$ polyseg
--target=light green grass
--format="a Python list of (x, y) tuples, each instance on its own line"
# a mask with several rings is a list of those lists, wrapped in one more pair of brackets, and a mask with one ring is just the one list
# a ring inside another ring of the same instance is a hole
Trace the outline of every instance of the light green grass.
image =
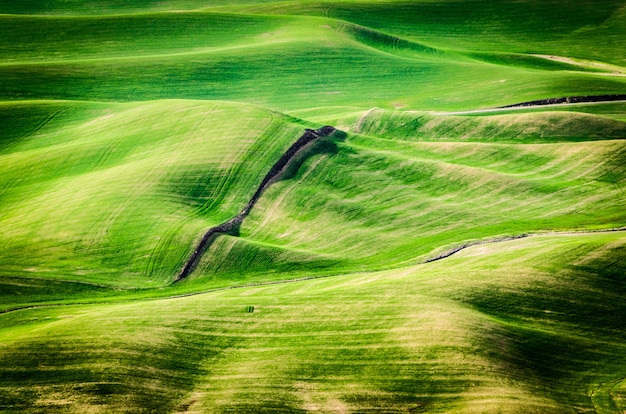
[(593, 409), (587, 393), (601, 382), (623, 375), (624, 359), (623, 307), (624, 237), (621, 233), (592, 235), (546, 236), (471, 248), (445, 261), (375, 273), (355, 274), (319, 280), (226, 291), (180, 299), (108, 305), (29, 310), (3, 315), (0, 354), (3, 386), (10, 385), (11, 393), (4, 393), (2, 402), (22, 411), (75, 412), (93, 410), (122, 412), (179, 411), (186, 407), (194, 410), (251, 412), (316, 410), (327, 411), (403, 411), (418, 409), (429, 412), (566, 412)]
[[(624, 93), (626, 78), (605, 73), (582, 72), (580, 67), (526, 56), (500, 61), (501, 51), (495, 49), (492, 57), (485, 51), (477, 61), (475, 52), (455, 43), (436, 45), (393, 35), (386, 32), (327, 18), (241, 15), (206, 12), (188, 12), (89, 17), (42, 17), (0, 16), (4, 33), (0, 46), (4, 52), (0, 67), (0, 95), (6, 99), (30, 99), (34, 98), (127, 101), (175, 98), (234, 100), (258, 104), (283, 112), (315, 107), (359, 105), (362, 110), (373, 107), (436, 110), (463, 109), (494, 106), (553, 96)], [(549, 50), (537, 50), (532, 53), (549, 53)], [(496, 26), (494, 30), (508, 30), (502, 26)]]
[[(105, 114), (60, 130), (56, 129), (54, 120), (34, 134), (7, 145), (0, 156), (2, 168), (2, 267), (7, 277), (24, 276), (53, 277), (129, 287), (160, 285), (171, 281), (192, 249), (193, 244), (207, 228), (233, 216), (246, 204), (268, 169), (267, 160), (276, 159), (302, 132), (303, 126), (294, 124), (292, 119), (257, 107), (216, 102), (164, 101), (145, 104), (109, 106)], [(54, 115), (60, 103), (29, 105), (18, 104), (11, 109), (37, 115), (46, 108)]]
[[(48, 0), (0, 3), (0, 235), (0, 412), (421, 412), (512, 413), (615, 412), (623, 409), (625, 366), (625, 233), (554, 234), (625, 227), (626, 104), (610, 103), (467, 112), (542, 98), (626, 93), (623, 1), (390, 1), (102, 1)], [(329, 123), (348, 133), (323, 139), (264, 193), (242, 225), (239, 236), (218, 237), (188, 280), (171, 284), (205, 231), (240, 212), (272, 165), (305, 130)], [(419, 264), (456, 246), (531, 233), (526, 239), (468, 247), (445, 260)]]

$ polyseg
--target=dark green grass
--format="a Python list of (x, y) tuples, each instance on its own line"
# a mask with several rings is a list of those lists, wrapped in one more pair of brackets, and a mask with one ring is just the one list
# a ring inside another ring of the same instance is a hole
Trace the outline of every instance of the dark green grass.
[(75, 60), (106, 58), (164, 55), (184, 52), (188, 53), (206, 50), (210, 48), (227, 48), (263, 40), (262, 34), (275, 31), (281, 27), (304, 19), (298, 18), (261, 17), (225, 14), (191, 13), (156, 13), (122, 16), (75, 17), (25, 16), (0, 16), (0, 52), (3, 57), (2, 63)]
[(622, 0), (614, 0), (601, 2), (557, 0), (544, 1), (534, 0), (524, 2), (483, 0), (469, 2), (457, 0), (453, 1), (366, 1), (344, 2), (284, 2), (267, 5), (245, 7), (240, 10), (262, 13), (320, 15), (348, 21), (388, 33), (422, 42), (435, 47), (476, 51), (492, 51), (530, 53), (543, 53), (547, 50), (556, 55), (595, 59), (623, 65), (624, 51), (619, 45), (623, 40), (625, 20)]
[[(418, 263), (448, 249), (480, 240), (538, 232), (609, 229), (626, 225), (624, 206), (626, 115), (622, 102), (461, 114), (449, 113), (552, 97), (624, 93), (624, 9), (622, 1), (390, 1), (298, 2), (200, 1), (85, 2), (48, 0), (1, 3), (0, 37), (0, 313), (0, 411), (9, 412), (524, 412), (552, 413), (619, 410), (624, 391), (624, 239), (623, 232), (540, 236), (465, 249), (447, 259), (425, 265)], [(219, 237), (189, 280), (169, 286), (205, 230), (239, 213), (275, 160), (307, 128), (329, 123), (350, 133), (345, 139), (325, 140), (266, 191), (242, 226), (239, 237)]]
[(619, 297), (624, 288), (622, 278), (609, 276), (607, 267), (619, 276), (624, 270), (624, 237), (619, 234), (540, 237), (469, 249), (446, 261), (378, 273), (356, 274), (320, 280), (227, 291), (186, 298), (129, 304), (54, 308), (11, 313), (0, 316), (2, 343), (0, 350), (2, 377), (2, 405), (26, 412), (75, 412), (98, 408), (118, 412), (178, 411), (182, 409), (252, 412), (281, 410), (292, 412), (317, 410), (384, 411), (469, 412), (573, 412), (593, 409), (588, 391), (623, 374), (624, 355), (623, 310)]
[[(452, 44), (436, 50), (425, 44), (336, 20), (307, 17), (251, 16), (200, 12), (194, 13), (166, 13), (108, 17), (25, 17), (3, 16), (6, 26), (3, 61), (0, 67), (0, 96), (6, 99), (31, 99), (38, 98), (83, 100), (130, 101), (175, 98), (236, 100), (260, 104), (282, 111), (324, 106), (357, 105), (364, 109), (376, 106), (388, 108), (459, 109), (494, 106), (553, 96), (624, 93), (624, 78), (602, 74), (582, 73), (583, 68), (520, 55), (514, 62), (497, 60), (503, 54), (484, 54), (481, 62), (462, 52), (445, 52), (456, 47)], [(41, 26), (41, 30), (33, 31), (32, 25)]]

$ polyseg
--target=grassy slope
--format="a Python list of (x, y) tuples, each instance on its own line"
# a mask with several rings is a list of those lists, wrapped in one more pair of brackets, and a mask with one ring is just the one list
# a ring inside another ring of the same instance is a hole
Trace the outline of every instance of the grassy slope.
[(1, 318), (0, 379), (12, 392), (3, 394), (0, 403), (27, 412), (83, 412), (89, 409), (120, 412), (133, 412), (201, 410), (245, 412), (319, 410), (323, 411), (418, 410), (433, 412), (579, 412), (593, 409), (587, 393), (599, 384), (624, 374), (623, 300), (626, 238), (621, 233), (580, 236), (546, 236), (472, 248), (444, 261), (380, 272), (206, 294), (189, 298), (134, 303), (21, 311)]
[[(501, 105), (517, 101), (564, 94), (571, 95), (613, 93), (623, 92), (625, 78), (590, 72), (580, 72), (580, 68), (537, 59), (515, 65), (476, 60), (465, 52), (439, 53), (421, 45), (335, 20), (309, 17), (249, 16), (203, 12), (191, 12), (109, 17), (26, 17), (0, 16), (5, 32), (0, 45), (5, 57), (0, 69), (0, 94), (9, 99), (49, 98), (54, 99), (139, 100), (177, 98), (244, 100), (283, 111), (325, 106), (358, 104), (363, 110), (373, 106), (433, 109), (465, 109), (473, 107)], [(444, 49), (458, 46), (450, 42)], [(33, 25), (41, 29), (33, 33)], [(52, 46), (33, 47), (39, 44)]]
[[(122, 286), (160, 285), (172, 280), (191, 248), (190, 243), (202, 235), (202, 230), (233, 216), (247, 203), (267, 169), (268, 160), (276, 159), (301, 133), (303, 126), (286, 117), (261, 108), (221, 102), (161, 101), (144, 104), (93, 106), (100, 116), (60, 129), (56, 128), (54, 119), (35, 133), (9, 143), (0, 156), (2, 160), (2, 255), (3, 271), (10, 276), (40, 275)], [(5, 104), (12, 111), (49, 118), (56, 112), (79, 110), (82, 104)]]
[(602, 2), (557, 0), (520, 2), (512, 0), (497, 1), (487, 0), (417, 1), (362, 0), (341, 2), (323, 1), (310, 2), (292, 1), (243, 6), (234, 10), (246, 12), (325, 16), (348, 21), (441, 48), (491, 52), (541, 53), (545, 51), (555, 55), (592, 59), (624, 65), (624, 50), (620, 47), (626, 23), (623, 0), (611, 0)]
[(284, 182), (270, 189), (242, 229), (243, 240), (223, 240), (206, 259), (207, 273), (239, 273), (238, 266), (244, 262), (249, 272), (278, 272), (303, 270), (328, 272), (319, 261), (307, 266), (303, 264), (303, 252), (316, 252), (339, 269), (368, 269), (385, 267), (418, 260), (439, 247), (474, 239), (551, 230), (618, 227), (623, 225), (624, 144), (621, 140), (611, 141), (536, 145), (465, 143), (402, 143), (386, 140), (356, 137), (341, 145), (337, 153), (313, 159), (295, 183)]
[[(447, 116), (423, 110), (465, 110), (554, 96), (624, 92), (622, 36), (625, 18), (622, 2), (515, 1), (435, 2), (359, 1), (329, 2), (82, 2), (50, 1), (0, 4), (0, 21), (0, 309), (36, 304), (125, 300), (129, 303), (51, 307), (7, 313), (0, 316), (0, 410), (33, 412), (150, 411), (366, 410), (500, 412), (613, 410), (623, 396), (624, 237), (620, 234), (545, 236), (469, 249), (445, 261), (416, 266), (424, 258), (469, 240), (555, 229), (592, 229), (624, 226), (624, 103)], [(190, 281), (165, 289), (205, 229), (237, 213), (269, 167), (308, 125), (330, 123), (352, 133), (345, 141), (325, 141), (288, 179), (271, 186), (245, 222), (239, 238), (220, 237)], [(136, 300), (228, 286), (314, 276), (335, 276), (313, 281), (225, 291), (174, 300)], [(538, 58), (537, 53), (578, 59), (575, 64)], [(210, 6), (204, 11), (166, 13)]]

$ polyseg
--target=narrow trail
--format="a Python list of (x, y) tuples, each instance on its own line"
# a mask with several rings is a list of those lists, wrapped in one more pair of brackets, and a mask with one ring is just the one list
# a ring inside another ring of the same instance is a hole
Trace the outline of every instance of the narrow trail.
[(243, 221), (248, 215), (262, 194), (268, 186), (279, 178), (282, 173), (286, 170), (292, 160), (309, 148), (312, 143), (321, 137), (329, 136), (337, 130), (331, 126), (325, 126), (316, 130), (306, 129), (304, 134), (290, 147), (272, 167), (266, 175), (247, 205), (233, 218), (217, 226), (210, 228), (204, 235), (197, 247), (176, 278), (173, 283), (179, 282), (189, 276), (195, 269), (204, 254), (218, 236), (224, 234), (237, 235), (240, 227)]
[(560, 104), (591, 103), (606, 102), (622, 101), (626, 100), (626, 94), (618, 94), (614, 95), (601, 95), (577, 96), (553, 98), (529, 101), (498, 107), (498, 109), (503, 108), (508, 108), (551, 105)]

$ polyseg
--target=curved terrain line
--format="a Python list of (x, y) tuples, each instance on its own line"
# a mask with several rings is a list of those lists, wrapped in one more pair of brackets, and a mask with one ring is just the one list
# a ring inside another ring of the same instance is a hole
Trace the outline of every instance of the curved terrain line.
[(521, 235), (513, 236), (497, 238), (493, 239), (483, 240), (467, 243), (450, 249), (441, 253), (434, 257), (425, 260), (420, 263), (429, 263), (447, 258), (460, 251), (473, 246), (485, 244), (489, 244), (519, 239), (529, 237), (529, 234), (523, 234)]
[(589, 396), (594, 408), (594, 412), (597, 414), (610, 414), (621, 413), (623, 412), (620, 405), (616, 400), (614, 395), (613, 390), (623, 382), (626, 381), (626, 377), (621, 377), (610, 381), (599, 383), (594, 389), (590, 391)]
[(565, 63), (587, 69), (601, 70), (604, 72), (593, 73), (606, 76), (626, 76), (624, 68), (620, 66), (598, 61), (586, 60), (578, 60), (573, 58), (562, 56), (538, 54), (532, 54), (529, 56), (532, 56), (548, 60)]
[(421, 262), (422, 264), (429, 263), (447, 258), (460, 251), (473, 246), (497, 243), (535, 236), (550, 235), (566, 235), (589, 234), (615, 232), (626, 231), (626, 227), (596, 230), (566, 231), (551, 231), (539, 233), (531, 233), (512, 236), (500, 237), (491, 239), (481, 240), (460, 245), (452, 248), (439, 254), (434, 257), (425, 260)]
[(561, 104), (584, 103), (607, 102), (626, 100), (626, 94), (617, 94), (613, 95), (601, 95), (579, 96), (564, 97), (543, 99), (523, 102), (499, 107), (497, 108), (512, 108), (516, 107), (539, 106)]
[(366, 117), (368, 116), (374, 111), (379, 108), (373, 107), (365, 112), (359, 119), (354, 129), (354, 133), (359, 133), (361, 130), (362, 125)]
[(503, 106), (488, 108), (462, 111), (446, 112), (434, 112), (438, 115), (450, 116), (482, 113), (486, 113), (504, 110), (510, 110), (523, 109), (531, 107), (535, 107), (555, 105), (568, 105), (590, 103), (622, 102), (626, 101), (626, 94), (618, 94), (614, 95), (601, 95), (579, 96), (552, 98), (537, 100), (522, 102)]
[(196, 267), (204, 253), (219, 235), (226, 234), (237, 235), (240, 227), (243, 221), (260, 197), (264, 190), (282, 174), (286, 169), (288, 165), (297, 155), (303, 151), (318, 138), (330, 135), (337, 130), (331, 126), (325, 126), (316, 130), (306, 129), (304, 134), (290, 147), (272, 167), (266, 175), (247, 205), (233, 218), (217, 226), (211, 228), (206, 232), (190, 258), (188, 259), (183, 268), (174, 281), (174, 283), (184, 279), (191, 274)]
[[(43, 308), (51, 308), (68, 306), (80, 306), (104, 304), (119, 304), (128, 302), (166, 300), (178, 299), (207, 294), (232, 290), (300, 282), (321, 279), (343, 276), (350, 274), (374, 273), (382, 270), (369, 270), (347, 273), (335, 273), (289, 279), (259, 282), (220, 287), (199, 291), (168, 296), (156, 297), (133, 298), (114, 300), (105, 302), (99, 301), (94, 301), (63, 303), (34, 304), (8, 309), (0, 310), (0, 315), (6, 314), (19, 311)], [(479, 241), (467, 244), (459, 248), (452, 249), (445, 254), (438, 255), (437, 258), (429, 259), (416, 264), (424, 264), (449, 257), (455, 253), (466, 248), (481, 244), (495, 243), (535, 236), (552, 235), (582, 234), (583, 235), (588, 234), (626, 231), (626, 227), (601, 230), (589, 230), (537, 233)], [(406, 266), (400, 266), (398, 268), (408, 267)]]

